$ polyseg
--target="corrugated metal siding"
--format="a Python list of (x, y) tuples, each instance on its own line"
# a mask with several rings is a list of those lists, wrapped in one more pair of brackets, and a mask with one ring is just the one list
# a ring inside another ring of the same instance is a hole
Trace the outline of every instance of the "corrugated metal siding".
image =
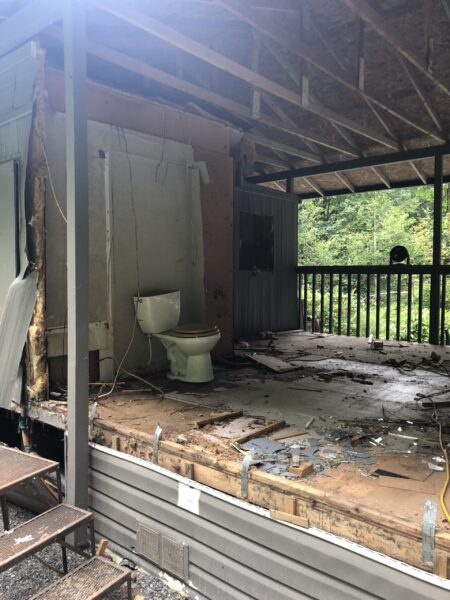
[(212, 600), (279, 600), (291, 599), (346, 600), (352, 599), (419, 600), (429, 599), (440, 600), (448, 598), (449, 592), (429, 583), (302, 531), (267, 518), (265, 514), (246, 509), (244, 503), (229, 501), (225, 495), (208, 493), (204, 487), (200, 494), (198, 515), (178, 506), (180, 483), (163, 470), (153, 471), (148, 464), (97, 446), (91, 448), (90, 505), (95, 514), (97, 534), (111, 540), (117, 549), (144, 566), (152, 566), (133, 552), (138, 524), (142, 523), (177, 541), (186, 543), (189, 548), (189, 583), (202, 597)]
[[(298, 247), (297, 231), (298, 211), (298, 203), (296, 197), (258, 186), (247, 185), (241, 189), (235, 189), (234, 210), (234, 307), (235, 336), (244, 336), (253, 335), (263, 330), (282, 331), (296, 328), (298, 324), (297, 279), (296, 271)], [(274, 220), (274, 268), (273, 272), (264, 271), (253, 274), (249, 271), (239, 271), (239, 244), (240, 240), (239, 215), (241, 211), (259, 215), (273, 216)]]

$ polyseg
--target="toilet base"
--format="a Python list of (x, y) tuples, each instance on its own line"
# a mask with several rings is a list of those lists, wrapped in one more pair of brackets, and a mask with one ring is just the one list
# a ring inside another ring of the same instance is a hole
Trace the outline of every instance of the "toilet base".
[(214, 376), (210, 353), (186, 357), (184, 364), (180, 363), (182, 361), (175, 361), (171, 360), (171, 370), (167, 373), (167, 377), (172, 380), (178, 380), (189, 383), (208, 383), (214, 380)]

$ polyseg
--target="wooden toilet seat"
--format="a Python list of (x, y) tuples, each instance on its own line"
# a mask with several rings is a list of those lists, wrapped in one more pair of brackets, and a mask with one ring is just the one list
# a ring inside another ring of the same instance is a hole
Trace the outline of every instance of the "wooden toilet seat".
[(204, 337), (208, 337), (219, 333), (218, 327), (205, 324), (199, 324), (190, 324), (180, 325), (167, 332), (171, 336), (183, 338)]

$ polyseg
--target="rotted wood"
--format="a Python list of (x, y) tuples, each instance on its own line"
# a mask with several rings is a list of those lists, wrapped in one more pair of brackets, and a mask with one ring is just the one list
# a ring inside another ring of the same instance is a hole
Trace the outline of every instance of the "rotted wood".
[(26, 348), (26, 367), (25, 371), (27, 396), (30, 401), (40, 402), (48, 399), (49, 379), (47, 357), (45, 312), (46, 308), (45, 285), (45, 264), (46, 260), (45, 251), (46, 244), (45, 239), (46, 166), (43, 148), (45, 143), (45, 97), (44, 74), (44, 57), (42, 53), (39, 58), (39, 67), (36, 82), (34, 108), (27, 173), (26, 196), (27, 240), (27, 253), (32, 268), (38, 272), (37, 296), (36, 303), (31, 323), (28, 332)]
[[(309, 481), (291, 480), (263, 472), (255, 468), (250, 468), (248, 475), (249, 481), (247, 501), (256, 505), (307, 520), (309, 525), (345, 538), (422, 569), (422, 533), (420, 525), (397, 516), (389, 516), (369, 507), (338, 496), (331, 496), (325, 491), (312, 487)], [(239, 498), (241, 488), (240, 463), (212, 455), (197, 447), (193, 448), (173, 442), (162, 440), (159, 449), (159, 466), (187, 477), (193, 473), (197, 482)], [(152, 436), (123, 426), (113, 426), (99, 420), (97, 424), (100, 430), (113, 431), (125, 441), (129, 436), (139, 441), (134, 455), (150, 461)], [(436, 551), (450, 553), (450, 534), (439, 531), (436, 535)]]

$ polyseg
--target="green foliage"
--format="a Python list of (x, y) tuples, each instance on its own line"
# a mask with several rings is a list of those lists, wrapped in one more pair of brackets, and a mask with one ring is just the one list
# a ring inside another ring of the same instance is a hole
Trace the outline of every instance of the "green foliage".
[[(432, 253), (433, 187), (423, 187), (381, 191), (365, 194), (353, 194), (344, 196), (309, 200), (304, 200), (299, 208), (299, 265), (381, 265), (389, 263), (389, 250), (396, 245), (405, 245), (410, 254), (412, 264), (431, 264)], [(444, 194), (443, 242), (443, 261), (445, 265), (450, 262), (450, 239), (449, 186), (445, 187)]]
[[(412, 264), (430, 265), (432, 260), (433, 214), (433, 187), (423, 187), (385, 191), (303, 201), (299, 207), (299, 244), (298, 259), (301, 266), (317, 265), (321, 266), (336, 265), (388, 265), (390, 248), (402, 244), (408, 249)], [(397, 301), (399, 301), (398, 339), (407, 339), (409, 333), (414, 341), (428, 338), (429, 321), (430, 283), (428, 275), (423, 278), (423, 305), (421, 320), (418, 311), (419, 279), (417, 275), (412, 276), (410, 315), (408, 311), (408, 276), (401, 277), (399, 290), (396, 276), (392, 277), (390, 293), (387, 293), (387, 278), (383, 275), (380, 280), (379, 315), (379, 335), (383, 338), (392, 338), (397, 336)], [(321, 280), (318, 274), (315, 297), (315, 307), (313, 312), (311, 276), (308, 280), (308, 315), (315, 314), (316, 318), (322, 317), (325, 331), (338, 331), (338, 288), (336, 275), (331, 289), (329, 275), (324, 276), (324, 307), (320, 306), (319, 284)], [(363, 274), (360, 279), (359, 329), (361, 336), (366, 334), (366, 318), (370, 319), (367, 329), (371, 334), (376, 334), (376, 285), (375, 276), (371, 276), (369, 281)], [(357, 319), (357, 280), (355, 274), (349, 283), (344, 275), (342, 283), (341, 332), (358, 336)], [(450, 187), (444, 187), (442, 242), (442, 264), (450, 264)], [(447, 290), (445, 324), (450, 322), (450, 295)], [(330, 293), (333, 297), (330, 329)], [(347, 320), (349, 298), (351, 307), (349, 324)], [(390, 321), (389, 333), (385, 328)], [(304, 297), (304, 285), (300, 294)]]

